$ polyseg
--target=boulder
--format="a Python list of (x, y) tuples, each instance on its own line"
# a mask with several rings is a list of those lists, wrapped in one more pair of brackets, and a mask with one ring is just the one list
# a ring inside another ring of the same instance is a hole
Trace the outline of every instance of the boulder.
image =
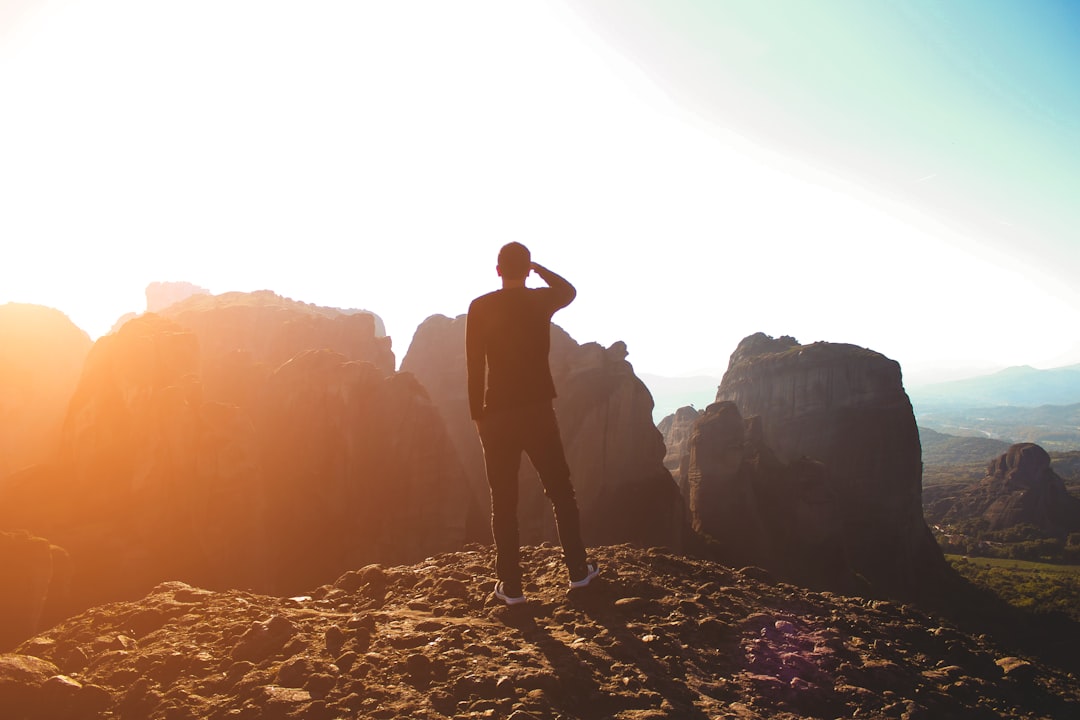
[(0, 654), (0, 706), (3, 710), (4, 717), (16, 719), (32, 716), (36, 717), (42, 698), (43, 689), (50, 678), (59, 674), (59, 669), (52, 663), (33, 656), (17, 654)]

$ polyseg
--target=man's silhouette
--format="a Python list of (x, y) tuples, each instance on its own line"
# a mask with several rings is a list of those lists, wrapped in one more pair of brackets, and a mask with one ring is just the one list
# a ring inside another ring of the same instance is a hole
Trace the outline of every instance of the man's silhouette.
[[(497, 552), (495, 596), (509, 605), (524, 602), (517, 517), (519, 468), (522, 452), (528, 453), (553, 507), (572, 589), (585, 586), (598, 575), (597, 565), (588, 562), (581, 536), (578, 507), (552, 404), (555, 391), (548, 360), (551, 316), (576, 298), (576, 289), (561, 276), (532, 261), (528, 248), (513, 241), (499, 251), (497, 271), (502, 279), (502, 288), (473, 300), (467, 317), (466, 346), (470, 411), (482, 441), (491, 496), (492, 528)], [(549, 287), (526, 289), (525, 280), (534, 271)]]

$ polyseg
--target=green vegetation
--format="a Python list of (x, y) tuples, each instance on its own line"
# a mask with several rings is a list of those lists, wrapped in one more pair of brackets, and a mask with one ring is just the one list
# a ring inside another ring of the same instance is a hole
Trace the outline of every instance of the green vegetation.
[[(971, 558), (954, 555), (947, 555), (948, 562), (968, 581), (992, 592), (1013, 606), (1038, 614), (1060, 613), (1080, 623), (1080, 565), (1058, 565), (1018, 560), (1008, 560), (985, 558)], [(1070, 541), (1080, 539), (1070, 536)]]
[(939, 545), (945, 553), (990, 559), (1007, 560), (1020, 560), (1063, 565), (1080, 565), (1080, 533), (1073, 533), (1065, 537), (1050, 537), (1037, 527), (1025, 524), (1012, 526), (1004, 530), (990, 531), (986, 529), (986, 521), (981, 518), (972, 518), (945, 527), (934, 525), (933, 531)]
[(956, 440), (939, 441), (933, 435), (924, 449), (924, 462), (965, 462), (965, 452), (980, 453), (978, 442), (989, 448), (992, 443), (1008, 443), (1033, 442), (1050, 452), (1075, 452), (1080, 446), (1080, 404), (1031, 407), (1004, 406), (994, 407), (936, 407), (915, 403), (915, 411), (918, 424), (925, 436), (931, 430), (939, 436), (951, 436), (972, 441), (971, 445), (965, 445)]
[(1008, 450), (1010, 443), (985, 437), (970, 437), (945, 434), (920, 425), (918, 429), (922, 453), (922, 460), (928, 470), (960, 465), (977, 467), (980, 473), (984, 472), (988, 463)]

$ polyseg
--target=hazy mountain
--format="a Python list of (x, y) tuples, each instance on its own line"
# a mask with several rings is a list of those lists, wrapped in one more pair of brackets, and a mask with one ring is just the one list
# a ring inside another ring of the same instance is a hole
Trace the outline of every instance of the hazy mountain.
[(1042, 370), (1027, 366), (1010, 367), (993, 374), (953, 381), (912, 387), (907, 391), (917, 412), (923, 407), (948, 406), (984, 407), (1006, 405), (1033, 407), (1043, 405), (1068, 405), (1080, 402), (1080, 364)]

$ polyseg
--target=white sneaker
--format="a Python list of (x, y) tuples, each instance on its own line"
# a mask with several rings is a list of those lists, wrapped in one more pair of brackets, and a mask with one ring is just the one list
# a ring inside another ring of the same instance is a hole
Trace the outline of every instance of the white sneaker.
[(600, 571), (598, 566), (595, 562), (586, 564), (586, 572), (583, 578), (576, 580), (570, 580), (569, 585), (570, 589), (576, 589), (586, 587), (599, 575)]
[(494, 588), (494, 593), (495, 597), (509, 606), (525, 603), (527, 599), (518, 587), (516, 590), (517, 595), (514, 588), (508, 589), (506, 585), (503, 581), (497, 581)]

